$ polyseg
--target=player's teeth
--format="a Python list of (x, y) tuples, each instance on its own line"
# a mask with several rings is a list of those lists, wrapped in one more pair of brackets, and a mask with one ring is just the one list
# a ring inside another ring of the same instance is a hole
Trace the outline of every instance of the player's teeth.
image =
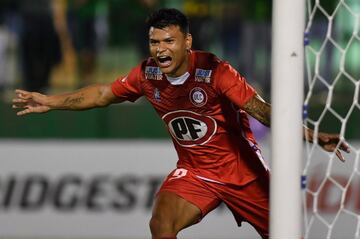
[(171, 61), (171, 57), (167, 56), (159, 56), (158, 58), (161, 63), (168, 62), (166, 61)]

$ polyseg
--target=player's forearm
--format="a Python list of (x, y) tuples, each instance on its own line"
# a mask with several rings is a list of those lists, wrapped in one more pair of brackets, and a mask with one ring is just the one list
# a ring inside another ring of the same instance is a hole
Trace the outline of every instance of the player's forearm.
[[(271, 105), (265, 102), (265, 105), (261, 106), (263, 107), (262, 110), (263, 113), (259, 114), (260, 115), (255, 118), (266, 126), (270, 127), (271, 123)], [(314, 131), (304, 125), (303, 126), (303, 134), (304, 140), (309, 141), (307, 142), (313, 143), (314, 137)]]
[[(271, 119), (271, 105), (265, 102), (265, 105), (262, 106), (262, 114), (258, 113), (258, 116), (256, 117), (255, 118), (266, 126), (270, 127)], [(313, 143), (314, 139), (314, 131), (304, 125), (303, 126), (303, 134), (304, 140), (309, 141), (307, 142)]]
[(107, 105), (111, 103), (111, 99), (107, 96), (109, 89), (108, 85), (95, 84), (97, 85), (92, 85), (78, 90), (74, 92), (57, 95), (48, 96), (47, 104), (53, 111), (54, 109), (61, 110), (84, 110), (98, 107), (102, 107)]
[(264, 102), (264, 104), (260, 106), (263, 107), (259, 110), (261, 111), (257, 111), (258, 113), (254, 115), (256, 119), (264, 125), (268, 127), (270, 127), (271, 123), (271, 107), (269, 103)]
[(259, 95), (255, 95), (252, 99), (250, 99), (248, 103), (244, 106), (245, 111), (253, 117), (264, 125), (268, 127), (270, 127), (271, 121), (271, 105), (263, 100)]

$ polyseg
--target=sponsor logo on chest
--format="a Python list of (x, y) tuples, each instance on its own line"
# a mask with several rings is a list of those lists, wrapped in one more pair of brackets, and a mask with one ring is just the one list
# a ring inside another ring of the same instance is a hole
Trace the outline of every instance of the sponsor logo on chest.
[(166, 124), (168, 128), (170, 133), (175, 141), (180, 145), (184, 147), (191, 147), (199, 145), (203, 145), (210, 141), (216, 132), (217, 128), (216, 120), (209, 116), (203, 115), (190, 111), (182, 110), (177, 111), (173, 111), (166, 114), (162, 117)]
[(162, 80), (163, 76), (161, 71), (159, 67), (146, 66), (145, 71), (145, 78), (149, 80)]
[(201, 82), (210, 83), (211, 80), (212, 70), (208, 70), (197, 68), (195, 72), (195, 81), (197, 82)]

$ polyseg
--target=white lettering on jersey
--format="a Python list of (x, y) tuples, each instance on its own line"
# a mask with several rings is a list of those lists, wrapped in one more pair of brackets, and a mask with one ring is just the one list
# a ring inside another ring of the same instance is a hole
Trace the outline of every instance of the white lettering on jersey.
[(208, 70), (197, 68), (196, 67), (195, 74), (195, 81), (200, 82), (210, 83), (211, 80), (212, 70)]
[(177, 143), (184, 147), (191, 147), (206, 144), (212, 137), (215, 133), (217, 129), (217, 124), (215, 120), (211, 117), (195, 113), (190, 111), (181, 110), (167, 113), (162, 118), (165, 122), (168, 128), (170, 133)]
[(145, 69), (145, 75), (146, 79), (151, 80), (162, 80), (163, 76), (162, 78), (162, 73), (159, 67), (146, 66)]

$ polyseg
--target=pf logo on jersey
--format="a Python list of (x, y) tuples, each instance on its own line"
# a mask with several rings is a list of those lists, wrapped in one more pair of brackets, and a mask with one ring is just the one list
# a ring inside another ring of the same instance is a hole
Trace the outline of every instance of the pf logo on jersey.
[(198, 87), (194, 87), (190, 92), (189, 98), (193, 105), (200, 107), (206, 104), (207, 102), (207, 95), (205, 91), (202, 88)]
[(215, 133), (217, 129), (217, 125), (215, 120), (211, 117), (198, 114), (194, 112), (188, 111), (180, 110), (167, 113), (161, 118), (165, 121), (172, 136), (179, 144), (185, 147), (192, 147), (198, 145), (202, 145), (208, 142), (212, 137)]

